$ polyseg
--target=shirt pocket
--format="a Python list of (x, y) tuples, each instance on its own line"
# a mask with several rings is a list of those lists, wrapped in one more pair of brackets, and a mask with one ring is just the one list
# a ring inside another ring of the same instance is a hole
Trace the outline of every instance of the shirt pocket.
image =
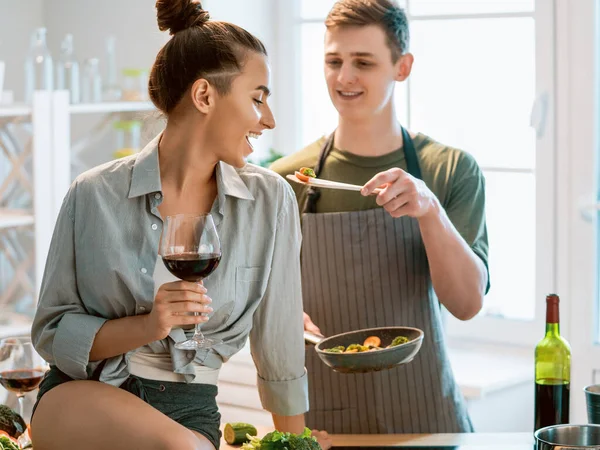
[(268, 272), (263, 266), (258, 267), (237, 267), (235, 278), (235, 305), (229, 320), (230, 323), (237, 320), (243, 315), (246, 310), (251, 308), (261, 300), (264, 294), (268, 280)]

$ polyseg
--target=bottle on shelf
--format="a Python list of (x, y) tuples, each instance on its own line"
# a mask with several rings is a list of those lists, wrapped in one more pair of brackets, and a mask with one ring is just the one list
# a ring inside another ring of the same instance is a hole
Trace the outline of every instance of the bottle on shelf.
[(569, 423), (570, 380), (571, 352), (569, 343), (560, 335), (559, 304), (559, 295), (551, 294), (546, 297), (546, 330), (544, 338), (538, 343), (535, 349), (535, 420), (534, 431), (547, 426)]
[(61, 45), (61, 54), (57, 61), (56, 80), (56, 88), (62, 90), (69, 90), (70, 103), (76, 104), (80, 102), (80, 85), (79, 64), (74, 54), (73, 35), (68, 33), (64, 38)]
[(30, 44), (30, 49), (26, 57), (25, 64), (25, 103), (31, 103), (34, 90), (53, 90), (53, 63), (51, 55), (46, 42), (46, 28), (42, 27), (35, 30), (32, 36)]
[(82, 103), (98, 103), (102, 101), (102, 81), (99, 69), (99, 62), (98, 58), (89, 58), (85, 60), (82, 81)]
[(113, 35), (106, 38), (106, 72), (105, 83), (103, 87), (103, 100), (109, 102), (121, 100), (122, 92), (117, 80), (116, 57), (115, 53), (116, 49), (116, 39)]

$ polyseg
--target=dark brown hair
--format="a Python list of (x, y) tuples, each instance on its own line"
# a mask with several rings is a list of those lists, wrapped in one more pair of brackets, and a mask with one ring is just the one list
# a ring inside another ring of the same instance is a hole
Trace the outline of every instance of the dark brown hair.
[(330, 11), (326, 19), (325, 24), (327, 28), (350, 26), (358, 26), (379, 25), (384, 31), (387, 38), (387, 43), (392, 53), (392, 60), (394, 63), (404, 54), (408, 52), (410, 39), (408, 21), (405, 11), (393, 0), (341, 0), (336, 2)]
[(165, 114), (170, 113), (180, 101), (185, 93), (198, 78), (206, 78), (221, 95), (228, 93), (234, 78), (241, 73), (248, 52), (255, 52), (266, 56), (267, 52), (261, 41), (243, 28), (227, 22), (209, 21), (210, 17), (198, 0), (156, 0), (158, 26), (161, 31), (169, 30), (172, 37), (158, 53), (149, 78), (149, 95), (155, 106)]

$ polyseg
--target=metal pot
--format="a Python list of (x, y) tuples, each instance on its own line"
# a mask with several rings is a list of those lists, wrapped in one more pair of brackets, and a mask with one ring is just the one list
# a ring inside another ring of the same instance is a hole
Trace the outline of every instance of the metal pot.
[[(396, 366), (408, 363), (415, 357), (421, 347), (424, 336), (423, 330), (409, 327), (386, 327), (357, 330), (325, 338), (308, 332), (304, 332), (305, 342), (315, 344), (315, 350), (322, 361), (336, 372), (345, 373), (362, 373), (378, 371), (392, 368)], [(378, 336), (384, 346), (390, 344), (396, 336), (406, 336), (410, 341), (388, 349), (358, 353), (331, 353), (323, 350), (340, 345), (347, 346), (354, 343), (363, 343), (368, 336)]]
[(600, 425), (554, 425), (537, 430), (534, 434), (537, 450), (576, 450), (587, 449), (600, 450)]

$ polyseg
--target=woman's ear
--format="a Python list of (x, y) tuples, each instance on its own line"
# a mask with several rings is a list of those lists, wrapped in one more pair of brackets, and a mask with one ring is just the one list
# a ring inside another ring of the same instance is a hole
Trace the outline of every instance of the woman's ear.
[(205, 79), (202, 78), (195, 81), (191, 89), (191, 98), (194, 105), (199, 112), (206, 114), (214, 107), (215, 99), (215, 95), (213, 86)]
[(397, 72), (396, 73), (396, 80), (401, 82), (407, 79), (411, 72), (414, 59), (413, 55), (411, 53), (407, 53), (401, 56), (396, 63)]

